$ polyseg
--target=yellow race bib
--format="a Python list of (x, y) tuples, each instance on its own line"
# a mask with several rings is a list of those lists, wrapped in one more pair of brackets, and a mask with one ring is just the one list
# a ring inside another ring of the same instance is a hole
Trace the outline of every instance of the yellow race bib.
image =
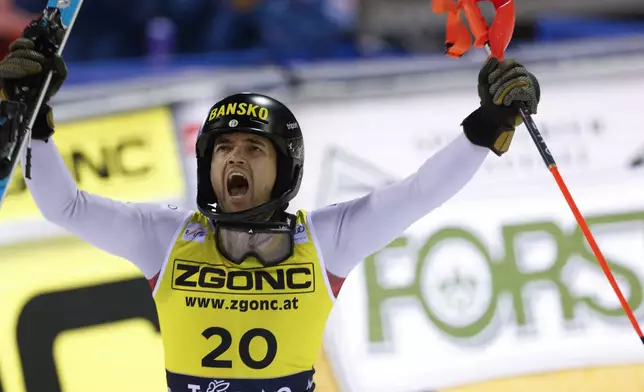
[(220, 391), (255, 390), (297, 392), (309, 390), (312, 383), (313, 367), (321, 349), (325, 324), (333, 304), (333, 298), (325, 269), (318, 256), (306, 222), (306, 213), (300, 210), (297, 215), (294, 255), (290, 259), (276, 266), (264, 267), (254, 258), (247, 259), (240, 265), (232, 264), (218, 252), (212, 227), (206, 217), (197, 212), (187, 221), (178, 235), (158, 279), (154, 293), (163, 341), (169, 388), (178, 391)]

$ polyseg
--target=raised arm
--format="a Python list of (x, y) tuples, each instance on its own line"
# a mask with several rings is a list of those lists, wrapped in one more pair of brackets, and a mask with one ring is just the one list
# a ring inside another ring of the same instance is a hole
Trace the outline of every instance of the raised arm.
[[(39, 42), (41, 38), (46, 38), (45, 42), (60, 40), (62, 36), (59, 27), (39, 24), (30, 27), (27, 32), (10, 46), (11, 54), (0, 62), (0, 98), (12, 101), (23, 99), (33, 103), (41, 87), (40, 81), (44, 70), (52, 69), (53, 76), (32, 130), (31, 179), (24, 178), (34, 200), (45, 218), (99, 248), (114, 255), (127, 259), (136, 265), (147, 278), (151, 278), (159, 271), (168, 250), (182, 223), (189, 213), (161, 205), (119, 202), (79, 190), (57, 149), (52, 138), (54, 131), (53, 114), (48, 102), (61, 87), (67, 75), (67, 69), (62, 58), (58, 56), (49, 57), (39, 52), (40, 48), (35, 45), (33, 37)], [(21, 163), (26, 168), (24, 155)]]
[(127, 259), (136, 265), (147, 278), (152, 278), (159, 270), (166, 256), (167, 251), (189, 213), (166, 205), (139, 203), (127, 203), (113, 200), (79, 190), (57, 149), (52, 138), (47, 142), (36, 140), (32, 142), (32, 161), (31, 178), (25, 180), (35, 202), (46, 219), (93, 245), (109, 253)]
[(328, 272), (340, 278), (346, 277), (353, 268), (366, 257), (381, 249), (404, 232), (408, 227), (448, 200), (467, 184), (482, 164), (491, 149), (499, 157), (509, 150), (516, 126), (521, 123), (518, 110), (513, 104), (518, 101), (525, 102), (532, 113), (536, 114), (540, 94), (539, 85), (535, 77), (522, 66), (510, 58), (501, 62), (491, 57), (481, 69), (478, 80), (478, 88), (481, 106), (470, 114), (462, 123), (463, 133), (451, 143), (425, 162), (418, 171), (405, 179), (376, 190), (361, 198), (320, 209), (309, 214), (309, 226), (323, 258)]

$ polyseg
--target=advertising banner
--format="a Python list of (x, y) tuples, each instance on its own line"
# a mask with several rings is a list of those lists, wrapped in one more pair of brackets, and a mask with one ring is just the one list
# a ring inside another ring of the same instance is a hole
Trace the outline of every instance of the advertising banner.
[(0, 274), (3, 278), (0, 287), (0, 306), (3, 315), (0, 319), (0, 387), (5, 392), (42, 391), (130, 391), (165, 390), (165, 379), (163, 355), (156, 316), (149, 285), (133, 265), (96, 249), (78, 239), (62, 239), (1, 247)]
[[(551, 196), (491, 199), (446, 204), (393, 242), (385, 249), (372, 255), (352, 274), (338, 300), (327, 334), (327, 347), (349, 391), (420, 390), (448, 390), (469, 384), (573, 369), (640, 364), (629, 373), (618, 373), (608, 376), (568, 379), (559, 374), (538, 390), (634, 391), (643, 390), (641, 345), (587, 244), (562, 201), (555, 194)], [(588, 222), (622, 290), (639, 319), (643, 320), (644, 250), (644, 207), (641, 181), (630, 181), (606, 190), (578, 189), (579, 196), (583, 198)], [(519, 386), (496, 384), (488, 389), (472, 386), (471, 391), (513, 391)]]
[[(138, 202), (183, 198), (184, 184), (171, 114), (167, 108), (160, 107), (139, 111), (86, 119), (57, 125), (55, 136), (56, 144), (79, 187), (88, 192), (125, 201)], [(6, 200), (0, 213), (0, 223), (30, 219), (41, 219), (40, 214), (26, 187), (20, 167), (13, 176)]]

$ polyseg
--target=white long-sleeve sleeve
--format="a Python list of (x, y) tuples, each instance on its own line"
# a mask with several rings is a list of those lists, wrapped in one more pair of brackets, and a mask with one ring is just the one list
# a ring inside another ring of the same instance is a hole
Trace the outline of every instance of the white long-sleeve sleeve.
[(489, 153), (489, 149), (474, 145), (462, 134), (455, 140), (431, 157), (414, 173), (402, 180), (377, 189), (362, 197), (309, 212), (309, 225), (319, 248), (328, 272), (339, 277), (347, 277), (351, 270), (365, 258), (386, 246), (405, 231), (411, 225), (451, 198), (465, 186), (479, 169)]
[(33, 198), (45, 219), (57, 225), (93, 245), (111, 254), (127, 259), (138, 267), (147, 279), (151, 278), (160, 270), (168, 249), (189, 212), (165, 205), (146, 203), (129, 203), (117, 201), (88, 193), (78, 189), (75, 182), (58, 151), (52, 139), (47, 143), (36, 140), (32, 140), (31, 179), (25, 180)]

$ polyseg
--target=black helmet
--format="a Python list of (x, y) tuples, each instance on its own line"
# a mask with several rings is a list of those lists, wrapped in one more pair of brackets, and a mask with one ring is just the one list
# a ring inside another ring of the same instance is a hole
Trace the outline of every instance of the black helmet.
[[(252, 93), (239, 93), (227, 97), (217, 103), (211, 108), (204, 121), (199, 132), (196, 143), (197, 167), (197, 206), (201, 213), (216, 221), (241, 221), (271, 211), (284, 211), (290, 201), (298, 194), (303, 174), (304, 152), (302, 132), (294, 115), (284, 104), (268, 96)], [(277, 154), (277, 176), (270, 201), (250, 209), (232, 213), (224, 213), (220, 208), (210, 180), (210, 169), (215, 140), (218, 136), (232, 132), (248, 132), (268, 138), (274, 144)]]

